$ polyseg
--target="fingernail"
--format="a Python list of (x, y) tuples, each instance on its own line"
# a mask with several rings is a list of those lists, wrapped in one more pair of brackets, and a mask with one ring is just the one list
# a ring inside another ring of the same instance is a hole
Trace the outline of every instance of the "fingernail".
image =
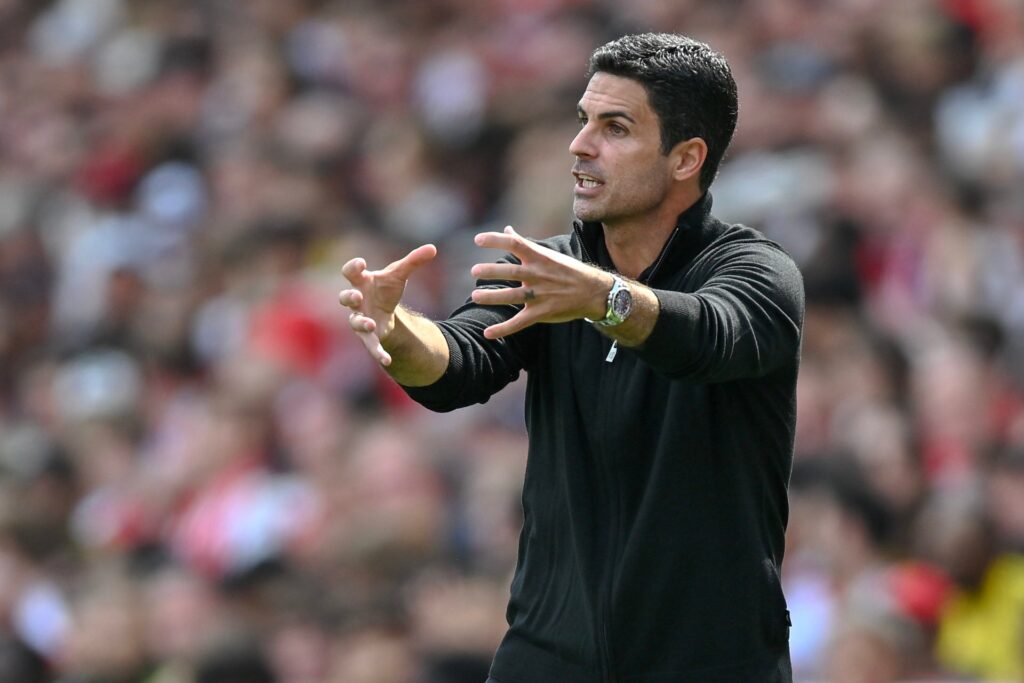
[(504, 230), (505, 230), (506, 233), (513, 233), (514, 231), (513, 227), (511, 225), (507, 225)]

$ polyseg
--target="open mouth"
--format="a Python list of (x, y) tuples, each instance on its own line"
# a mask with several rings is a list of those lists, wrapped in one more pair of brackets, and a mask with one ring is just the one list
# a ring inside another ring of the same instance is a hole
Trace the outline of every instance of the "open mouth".
[(592, 189), (604, 184), (602, 181), (595, 177), (588, 174), (575, 172), (573, 174), (576, 179), (576, 186), (585, 189)]

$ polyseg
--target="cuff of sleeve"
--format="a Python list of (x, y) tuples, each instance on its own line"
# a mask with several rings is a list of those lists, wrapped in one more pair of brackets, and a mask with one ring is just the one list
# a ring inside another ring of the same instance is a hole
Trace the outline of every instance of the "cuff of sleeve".
[(411, 387), (399, 384), (406, 393), (415, 401), (429, 408), (442, 405), (460, 394), (461, 387), (458, 379), (464, 360), (461, 350), (443, 321), (436, 323), (448, 345), (449, 359), (448, 366), (440, 378), (432, 384), (418, 387)]

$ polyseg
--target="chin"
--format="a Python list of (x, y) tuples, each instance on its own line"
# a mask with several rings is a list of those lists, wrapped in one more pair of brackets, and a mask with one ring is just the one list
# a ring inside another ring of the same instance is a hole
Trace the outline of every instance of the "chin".
[(604, 212), (598, 208), (586, 202), (574, 201), (573, 206), (573, 212), (577, 219), (587, 222), (600, 222), (604, 216)]

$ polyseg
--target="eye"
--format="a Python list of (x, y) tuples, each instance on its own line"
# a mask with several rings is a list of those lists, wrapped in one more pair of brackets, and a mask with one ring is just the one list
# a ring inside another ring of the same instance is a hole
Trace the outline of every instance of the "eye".
[(627, 129), (621, 125), (617, 123), (611, 123), (608, 127), (609, 132), (615, 136), (622, 136), (628, 133)]
[(587, 124), (588, 120), (586, 117), (580, 116), (578, 119), (578, 123), (581, 128)]

